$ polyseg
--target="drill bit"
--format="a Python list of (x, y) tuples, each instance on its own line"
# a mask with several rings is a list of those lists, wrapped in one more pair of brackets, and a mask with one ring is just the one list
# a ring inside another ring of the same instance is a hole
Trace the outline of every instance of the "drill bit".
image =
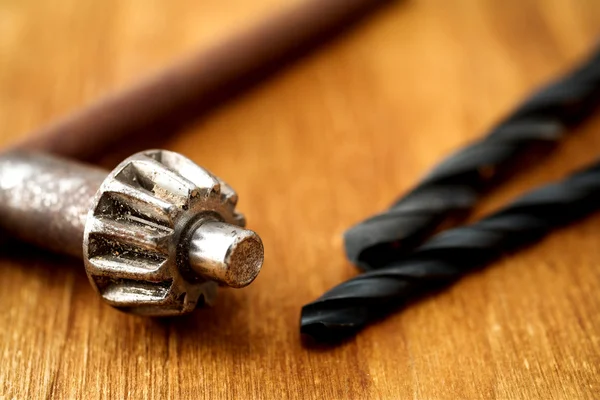
[(576, 220), (600, 208), (600, 159), (596, 163), (560, 182), (548, 185), (528, 193), (505, 208), (471, 225), (454, 228), (437, 234), (402, 260), (395, 261), (382, 268), (366, 272), (331, 289), (317, 300), (303, 307), (301, 318), (301, 331), (321, 341), (328, 341), (341, 339), (358, 331), (371, 321), (387, 314), (415, 299), (451, 284), (466, 274), (491, 262), (506, 253), (534, 242), (556, 228)]
[(243, 287), (251, 283), (260, 271), (263, 260), (263, 246), (258, 234), (244, 228), (245, 218), (236, 211), (237, 195), (226, 183), (180, 154), (163, 150), (149, 150), (131, 156), (109, 173), (98, 168), (53, 156), (27, 151), (13, 151), (0, 154), (0, 226), (4, 231), (24, 240), (57, 252), (83, 258), (87, 274), (92, 285), (105, 301), (118, 309), (144, 315), (163, 316), (185, 314), (204, 304), (213, 302), (217, 286)]
[(531, 150), (538, 147), (547, 147), (558, 142), (566, 135), (567, 129), (582, 121), (593, 111), (600, 101), (600, 50), (597, 50), (588, 60), (567, 76), (542, 89), (527, 100), (485, 137), (451, 155), (437, 166), (410, 192), (384, 212), (367, 219), (351, 228), (345, 234), (345, 248), (348, 259), (363, 270), (379, 268), (409, 252), (441, 226), (452, 226), (475, 205), (479, 196), (503, 175), (507, 173), (521, 156), (531, 157)]

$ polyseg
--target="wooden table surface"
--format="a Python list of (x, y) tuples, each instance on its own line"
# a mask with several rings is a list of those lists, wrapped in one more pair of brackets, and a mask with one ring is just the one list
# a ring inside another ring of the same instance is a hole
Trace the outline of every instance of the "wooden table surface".
[[(421, 302), (361, 332), (356, 338), (336, 347), (307, 347), (299, 335), (300, 307), (357, 272), (344, 258), (341, 235), (348, 226), (386, 207), (398, 195), (406, 191), (443, 156), (480, 135), (532, 89), (570, 67), (595, 44), (600, 24), (600, 2), (593, 0), (407, 0), (383, 9), (349, 32), (252, 91), (215, 110), (190, 129), (165, 141), (165, 147), (185, 154), (220, 175), (237, 189), (250, 227), (262, 235), (267, 257), (260, 277), (246, 290), (223, 290), (215, 307), (178, 320), (158, 321), (122, 314), (102, 304), (88, 283), (81, 263), (21, 247), (3, 252), (0, 261), (0, 399), (75, 398), (125, 398), (464, 399), (560, 399), (597, 398), (600, 390), (600, 214), (560, 231), (536, 245), (467, 278), (441, 294)], [(203, 48), (293, 2), (281, 0), (127, 1), (107, 0), (102, 2), (10, 0), (0, 2), (0, 145), (7, 146), (40, 126), (181, 57), (198, 47)], [(557, 152), (487, 198), (475, 214), (481, 216), (530, 188), (558, 178), (600, 156), (600, 115), (571, 136)]]

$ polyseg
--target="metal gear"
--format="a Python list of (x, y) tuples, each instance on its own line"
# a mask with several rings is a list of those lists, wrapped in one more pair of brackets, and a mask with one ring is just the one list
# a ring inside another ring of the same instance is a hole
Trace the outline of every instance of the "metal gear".
[(107, 176), (99, 170), (74, 162), (46, 155), (24, 152), (9, 152), (0, 156), (0, 223), (5, 230), (21, 238), (67, 254), (83, 256), (86, 272), (94, 288), (107, 303), (121, 310), (145, 315), (162, 316), (186, 314), (204, 303), (212, 303), (219, 284), (239, 288), (250, 284), (259, 273), (263, 260), (263, 246), (258, 234), (246, 229), (243, 215), (235, 211), (238, 196), (226, 183), (180, 154), (164, 150), (149, 150), (134, 155), (126, 159)]

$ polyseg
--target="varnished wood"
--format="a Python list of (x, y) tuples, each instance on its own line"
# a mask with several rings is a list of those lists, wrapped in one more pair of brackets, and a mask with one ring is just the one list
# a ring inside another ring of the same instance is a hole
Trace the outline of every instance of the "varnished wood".
[[(250, 227), (260, 233), (266, 247), (266, 264), (258, 280), (245, 290), (224, 290), (215, 306), (178, 321), (156, 321), (122, 314), (102, 304), (90, 288), (80, 263), (15, 245), (4, 249), (0, 261), (0, 398), (240, 398), (355, 399), (594, 398), (600, 391), (600, 214), (556, 233), (534, 247), (511, 256), (449, 289), (363, 331), (354, 339), (334, 348), (303, 346), (298, 333), (299, 307), (356, 272), (343, 257), (341, 234), (350, 225), (387, 206), (444, 155), (481, 134), (533, 88), (566, 69), (594, 45), (600, 24), (600, 3), (590, 0), (456, 0), (409, 0), (384, 9), (363, 24), (259, 88), (215, 111), (190, 129), (161, 144), (185, 154), (222, 176), (237, 189)], [(5, 147), (45, 123), (215, 40), (290, 3), (272, 0), (94, 2), (20, 0), (0, 3), (0, 143)], [(600, 114), (567, 140), (554, 155), (498, 190), (475, 213), (479, 217), (534, 186), (558, 178), (600, 156)]]

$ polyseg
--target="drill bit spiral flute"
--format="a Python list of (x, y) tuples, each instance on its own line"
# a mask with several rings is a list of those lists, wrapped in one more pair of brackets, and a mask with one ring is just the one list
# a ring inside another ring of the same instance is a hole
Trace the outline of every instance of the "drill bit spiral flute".
[(500, 211), (472, 225), (445, 230), (425, 241), (444, 222), (448, 225), (448, 218), (470, 211), (476, 204), (479, 196), (489, 189), (496, 175), (506, 171), (518, 156), (525, 154), (535, 145), (556, 143), (575, 125), (585, 120), (600, 104), (600, 50), (596, 50), (590, 59), (565, 77), (546, 87), (531, 97), (482, 139), (456, 152), (437, 166), (409, 193), (387, 210), (356, 225), (346, 232), (345, 245), (348, 258), (366, 272), (331, 289), (316, 300), (302, 307), (300, 330), (318, 340), (337, 340), (355, 333), (376, 318), (380, 318), (415, 299), (451, 284), (466, 274), (489, 263), (503, 254), (534, 242), (552, 230), (600, 208), (600, 164), (595, 164), (563, 181), (532, 192)]
[(591, 57), (567, 75), (543, 88), (529, 98), (481, 139), (460, 149), (433, 168), (417, 186), (401, 198), (387, 210), (363, 221), (345, 232), (345, 248), (349, 260), (364, 270), (376, 269), (408, 253), (442, 225), (447, 226), (455, 224), (476, 205), (479, 198), (502, 176), (514, 169), (515, 164), (524, 156), (530, 156), (532, 149), (553, 147), (571, 132), (569, 129), (585, 120), (596, 108), (600, 102), (600, 48)]

